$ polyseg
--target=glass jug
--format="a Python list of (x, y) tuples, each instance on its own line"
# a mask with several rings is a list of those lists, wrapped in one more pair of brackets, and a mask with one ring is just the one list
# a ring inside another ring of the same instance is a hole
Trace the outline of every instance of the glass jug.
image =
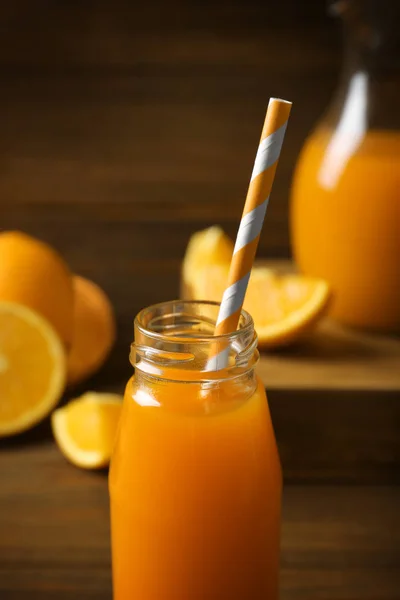
[(343, 72), (337, 92), (329, 109), (305, 143), (296, 168), (291, 195), (291, 239), (295, 259), (301, 271), (308, 275), (323, 277), (330, 282), (334, 296), (331, 315), (339, 321), (354, 326), (391, 332), (400, 332), (400, 26), (400, 2), (389, 0), (348, 0), (333, 3), (332, 8), (343, 17), (345, 47)]

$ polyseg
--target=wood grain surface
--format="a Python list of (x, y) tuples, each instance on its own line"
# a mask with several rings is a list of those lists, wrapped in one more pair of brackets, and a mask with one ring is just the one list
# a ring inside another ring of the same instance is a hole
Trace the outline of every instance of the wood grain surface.
[[(0, 461), (0, 599), (5, 600), (25, 599), (43, 600), (94, 599), (111, 599), (108, 499), (106, 473), (92, 473), (79, 470), (67, 464), (44, 430), (40, 439), (31, 439), (23, 445), (10, 442), (3, 446)], [(400, 580), (400, 486), (286, 486), (284, 495), (281, 572), (281, 600), (315, 599), (338, 600), (398, 600)]]
[(394, 391), (400, 396), (400, 338), (368, 333), (350, 329), (333, 322), (325, 318), (307, 337), (291, 347), (273, 351), (261, 353), (258, 371), (267, 389), (275, 389), (359, 391)]

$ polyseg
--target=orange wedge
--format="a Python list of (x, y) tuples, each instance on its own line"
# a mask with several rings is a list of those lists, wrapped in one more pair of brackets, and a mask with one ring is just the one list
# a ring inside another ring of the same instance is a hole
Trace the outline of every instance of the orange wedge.
[(92, 392), (88, 392), (79, 398), (72, 401), (67, 405), (54, 411), (52, 417), (52, 429), (57, 443), (62, 453), (70, 462), (79, 467), (89, 469), (95, 469), (107, 466), (110, 460), (122, 405), (122, 397), (115, 394), (103, 394)]
[(1, 301), (0, 306), (0, 437), (21, 432), (29, 428), (41, 420), (54, 408), (63, 392), (66, 376), (66, 363), (63, 345), (52, 326), (42, 317), (27, 307), (14, 303)]
[(197, 289), (197, 278), (202, 276), (204, 269), (214, 265), (229, 266), (233, 251), (234, 246), (232, 241), (219, 226), (214, 226), (207, 229), (197, 232), (190, 238), (185, 255), (182, 268), (182, 293), (184, 297), (190, 297), (194, 299), (198, 299)]
[[(296, 340), (311, 329), (325, 313), (329, 303), (330, 291), (326, 281), (293, 274), (280, 275), (275, 271), (266, 267), (254, 266), (252, 271), (246, 296), (244, 307), (253, 317), (261, 348), (272, 348), (286, 345)], [(191, 238), (183, 264), (182, 287), (184, 298), (220, 301), (227, 284), (230, 259), (218, 252), (214, 255), (212, 246), (208, 246), (210, 250), (204, 257), (203, 248), (198, 241), (206, 238), (206, 232), (200, 232)], [(218, 235), (220, 240), (227, 237), (221, 231)], [(199, 265), (195, 271), (192, 270), (192, 265)]]
[(326, 281), (293, 274), (287, 275), (279, 275), (271, 269), (260, 267), (254, 267), (246, 296), (244, 307), (253, 317), (258, 338), (260, 348), (271, 348), (286, 345), (297, 340), (311, 329), (325, 313), (329, 304), (330, 294), (329, 286)]

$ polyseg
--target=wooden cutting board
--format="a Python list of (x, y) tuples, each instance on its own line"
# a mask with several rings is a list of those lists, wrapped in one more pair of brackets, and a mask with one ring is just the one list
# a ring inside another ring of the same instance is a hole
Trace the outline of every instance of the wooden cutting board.
[[(325, 318), (313, 333), (305, 340), (295, 346), (282, 350), (261, 354), (258, 371), (267, 389), (326, 390), (335, 390), (350, 391), (359, 390), (400, 391), (400, 338), (366, 333), (344, 327)], [(289, 261), (263, 263), (285, 272), (295, 270)]]
[(351, 391), (356, 390), (400, 391), (400, 338), (362, 333), (345, 328), (326, 319), (319, 326), (309, 338), (298, 345), (288, 349), (261, 354), (258, 371), (267, 389), (322, 389)]

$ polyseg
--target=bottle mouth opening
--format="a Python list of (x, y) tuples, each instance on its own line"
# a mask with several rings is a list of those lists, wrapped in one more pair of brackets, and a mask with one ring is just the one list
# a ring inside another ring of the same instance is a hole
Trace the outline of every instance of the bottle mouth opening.
[(250, 314), (242, 309), (237, 329), (229, 333), (216, 336), (214, 334), (219, 311), (220, 303), (209, 301), (187, 301), (178, 300), (152, 305), (140, 311), (135, 319), (135, 329), (155, 340), (162, 340), (166, 338), (171, 342), (186, 343), (190, 337), (192, 343), (210, 345), (210, 341), (219, 342), (233, 340), (254, 331), (254, 323)]
[[(214, 380), (220, 378), (235, 377), (252, 369), (258, 360), (257, 343), (253, 320), (249, 313), (243, 310), (240, 316), (237, 331), (216, 336), (214, 334), (219, 311), (219, 303), (206, 301), (182, 301), (178, 300), (154, 305), (142, 310), (135, 319), (135, 340), (131, 347), (130, 361), (134, 367), (149, 375), (182, 380)], [(226, 366), (210, 367), (210, 358), (217, 347), (223, 347), (226, 351)]]

